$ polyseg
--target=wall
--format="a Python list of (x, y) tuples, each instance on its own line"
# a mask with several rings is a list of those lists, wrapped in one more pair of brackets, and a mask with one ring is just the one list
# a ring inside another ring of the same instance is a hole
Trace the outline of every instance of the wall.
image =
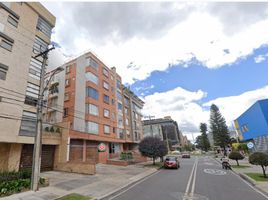
[(2, 171), (6, 171), (8, 166), (8, 160), (10, 148), (10, 144), (2, 143), (0, 143), (0, 172)]
[(0, 171), (17, 171), (19, 170), (19, 166), (20, 160), (22, 144), (14, 144), (4, 143), (0, 143)]
[(54, 169), (59, 171), (70, 172), (86, 174), (90, 174), (92, 175), (96, 173), (96, 168), (94, 163), (88, 162), (79, 162), (75, 161), (77, 162), (70, 162), (58, 163), (55, 167)]

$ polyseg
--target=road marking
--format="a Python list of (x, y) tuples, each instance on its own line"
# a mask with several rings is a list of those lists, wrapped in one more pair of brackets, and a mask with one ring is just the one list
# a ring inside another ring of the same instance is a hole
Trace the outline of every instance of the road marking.
[[(193, 199), (193, 195), (195, 187), (196, 175), (197, 168), (198, 158), (196, 158), (191, 172), (187, 185), (183, 198), (183, 200), (191, 200)], [(192, 186), (191, 193), (189, 193), (191, 184), (192, 181)]]
[(204, 172), (208, 174), (219, 175), (225, 175), (226, 173), (226, 172), (221, 170), (215, 169), (204, 169)]
[(108, 199), (111, 200), (121, 195), (134, 187), (139, 184), (146, 180), (152, 176), (156, 175), (156, 174), (160, 173), (161, 170), (159, 170), (154, 173), (148, 176), (137, 182), (131, 186), (124, 190), (116, 195), (111, 197), (111, 198)]

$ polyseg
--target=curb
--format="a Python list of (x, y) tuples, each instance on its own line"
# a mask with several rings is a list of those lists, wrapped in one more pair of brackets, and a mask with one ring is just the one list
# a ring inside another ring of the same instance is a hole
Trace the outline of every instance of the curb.
[(128, 183), (127, 184), (115, 189), (112, 191), (102, 196), (97, 198), (93, 198), (93, 200), (103, 200), (114, 194), (119, 192), (127, 188), (144, 179), (158, 172), (160, 170), (158, 169), (152, 169), (150, 173), (149, 173), (144, 176), (139, 177), (140, 175), (141, 174), (137, 175), (138, 178), (133, 180)]

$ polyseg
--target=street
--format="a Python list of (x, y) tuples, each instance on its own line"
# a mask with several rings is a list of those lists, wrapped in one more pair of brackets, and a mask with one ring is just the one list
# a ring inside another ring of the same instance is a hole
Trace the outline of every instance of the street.
[(232, 199), (255, 200), (263, 200), (268, 199), (263, 195), (231, 171), (222, 170), (220, 164), (212, 158), (208, 157), (193, 157), (190, 159), (180, 159), (181, 164), (181, 168), (177, 170), (175, 169), (165, 169), (161, 170), (157, 173), (141, 182), (136, 184), (129, 188), (114, 196), (109, 198), (111, 200), (137, 200), (181, 200), (227, 200)]

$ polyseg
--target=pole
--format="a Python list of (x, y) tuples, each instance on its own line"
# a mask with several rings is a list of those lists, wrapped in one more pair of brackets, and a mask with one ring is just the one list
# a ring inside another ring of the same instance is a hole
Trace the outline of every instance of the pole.
[(54, 49), (54, 47), (51, 48), (35, 56), (35, 58), (41, 56), (43, 57), (43, 61), (41, 70), (40, 85), (38, 100), (37, 109), (37, 122), (35, 139), (34, 143), (33, 162), (32, 168), (31, 185), (31, 190), (36, 191), (38, 190), (38, 186), (39, 180), (41, 161), (42, 143), (42, 117), (43, 102), (44, 86), (45, 66), (48, 58), (47, 56), (48, 52)]

